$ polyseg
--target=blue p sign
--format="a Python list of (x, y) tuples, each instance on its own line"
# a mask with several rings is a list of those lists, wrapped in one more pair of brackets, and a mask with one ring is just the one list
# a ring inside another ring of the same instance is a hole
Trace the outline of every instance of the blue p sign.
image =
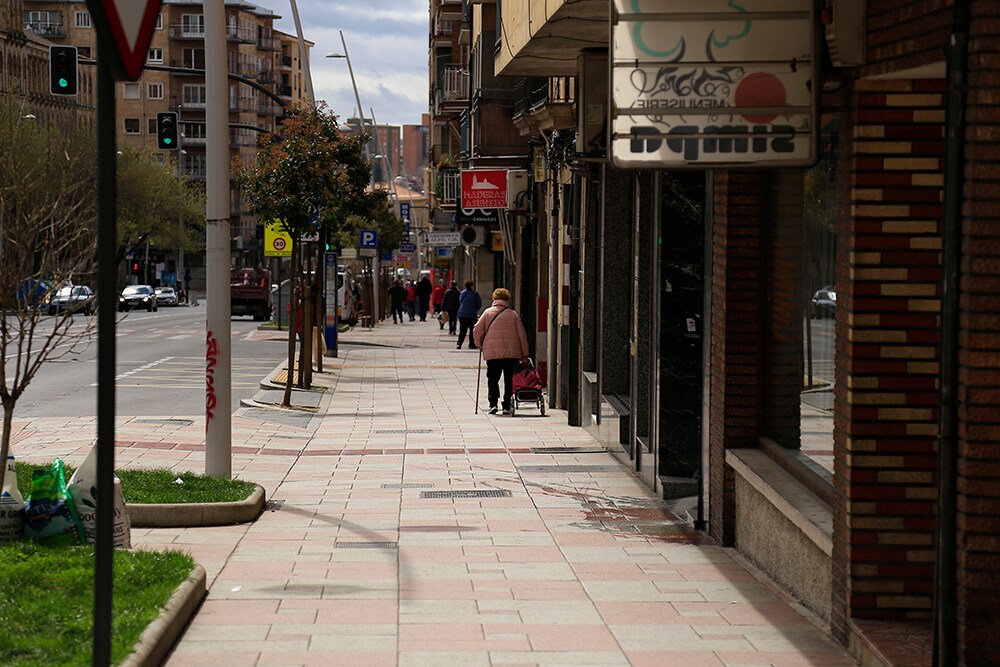
[(377, 234), (375, 230), (361, 230), (360, 235), (360, 248), (377, 248)]

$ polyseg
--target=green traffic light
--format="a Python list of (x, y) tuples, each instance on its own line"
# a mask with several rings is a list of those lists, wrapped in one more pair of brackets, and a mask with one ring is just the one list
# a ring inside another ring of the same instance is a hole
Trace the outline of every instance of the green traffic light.
[(67, 88), (69, 84), (68, 80), (64, 78), (60, 78), (58, 81), (60, 87), (63, 88)]
[(169, 145), (172, 143), (172, 139), (168, 137), (164, 137), (163, 139), (163, 143)]

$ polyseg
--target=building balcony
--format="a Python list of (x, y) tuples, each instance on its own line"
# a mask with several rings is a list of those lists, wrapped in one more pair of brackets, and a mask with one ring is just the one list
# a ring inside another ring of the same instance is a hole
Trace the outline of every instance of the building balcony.
[(504, 47), (496, 50), (496, 74), (506, 76), (571, 76), (576, 74), (578, 54), (584, 49), (598, 47), (609, 42), (609, 4), (608, 0), (549, 0), (542, 2), (527, 0), (504, 0), (497, 17), (497, 34), (504, 35)]
[(468, 100), (469, 94), (469, 69), (459, 66), (446, 66), (443, 71), (443, 74), (439, 83), (439, 88), (444, 102), (463, 101)]
[(262, 69), (257, 72), (256, 77), (257, 81), (264, 84), (273, 84), (279, 82), (279, 76), (274, 70), (268, 69)]
[(292, 87), (288, 84), (278, 84), (276, 92), (279, 96), (284, 97), (291, 98), (293, 95)]
[(273, 37), (257, 37), (257, 49), (264, 51), (280, 51), (280, 41)]
[(171, 97), (170, 106), (171, 110), (204, 110), (206, 107), (206, 101), (200, 101), (186, 100), (177, 96)]
[(252, 98), (246, 97), (231, 98), (229, 102), (229, 111), (235, 113), (256, 112), (257, 108), (257, 104)]
[(527, 77), (519, 80), (515, 88), (516, 96), (513, 111), (513, 121), (523, 136), (533, 135), (541, 131), (573, 128), (576, 124), (576, 80), (572, 77)]
[(292, 56), (288, 55), (283, 55), (277, 61), (277, 65), (280, 69), (284, 69), (291, 70), (293, 66), (293, 60)]
[(45, 21), (29, 21), (25, 23), (24, 31), (47, 38), (63, 38), (67, 36), (66, 30), (61, 20), (49, 20)]
[(280, 106), (269, 101), (261, 101), (257, 107), (257, 113), (261, 116), (280, 116), (283, 114), (283, 110)]
[(435, 192), (438, 204), (444, 206), (456, 206), (459, 200), (461, 192), (461, 177), (460, 170), (456, 169), (442, 169), (437, 174)]
[(174, 24), (169, 27), (169, 37), (173, 39), (186, 39), (203, 40), (205, 35), (204, 25), (190, 25)]
[(257, 40), (253, 26), (249, 26), (227, 25), (227, 40), (239, 43), (255, 44)]

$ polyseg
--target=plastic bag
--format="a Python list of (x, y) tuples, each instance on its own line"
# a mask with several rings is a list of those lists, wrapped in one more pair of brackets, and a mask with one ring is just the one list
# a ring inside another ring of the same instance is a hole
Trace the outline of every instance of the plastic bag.
[(6, 473), (3, 488), (0, 492), (0, 542), (9, 541), (21, 538), (23, 533), (25, 502), (17, 486), (15, 462), (14, 456), (8, 456)]
[[(69, 482), (69, 490), (79, 515), (84, 542), (96, 544), (97, 490), (97, 449), (95, 445), (80, 467), (76, 469)], [(113, 545), (117, 547), (130, 548), (130, 522), (126, 509), (119, 478), (114, 475), (113, 506)]]
[(81, 538), (81, 527), (72, 498), (67, 488), (63, 460), (56, 458), (49, 468), (33, 472), (30, 493), (26, 504), (24, 530), (26, 536), (44, 543), (54, 545), (65, 545), (79, 543)]

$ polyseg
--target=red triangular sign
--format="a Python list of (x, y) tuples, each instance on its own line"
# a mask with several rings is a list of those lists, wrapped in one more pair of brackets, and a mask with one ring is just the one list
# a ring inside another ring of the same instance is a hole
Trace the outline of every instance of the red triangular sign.
[[(87, 0), (95, 25), (103, 39), (113, 41), (117, 55), (117, 69), (126, 79), (134, 80), (139, 78), (143, 70), (152, 36), (161, 7), (162, 0)], [(103, 45), (100, 52), (103, 57), (114, 54), (109, 52), (107, 45)]]

